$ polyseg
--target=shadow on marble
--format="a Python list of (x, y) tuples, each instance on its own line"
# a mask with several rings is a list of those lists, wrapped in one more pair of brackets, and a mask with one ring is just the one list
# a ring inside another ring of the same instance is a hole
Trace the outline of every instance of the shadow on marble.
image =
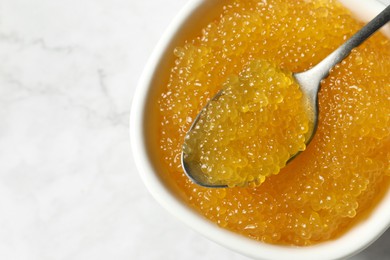
[(380, 238), (365, 250), (361, 253), (356, 256), (351, 258), (351, 260), (386, 260), (390, 259), (390, 229), (388, 229)]

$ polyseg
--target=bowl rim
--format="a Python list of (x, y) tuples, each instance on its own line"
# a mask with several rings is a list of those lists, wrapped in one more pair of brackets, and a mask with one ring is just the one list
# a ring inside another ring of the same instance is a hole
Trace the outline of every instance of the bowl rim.
[[(209, 239), (223, 246), (250, 257), (265, 259), (286, 259), (295, 258), (303, 260), (311, 260), (314, 256), (320, 259), (339, 259), (349, 257), (361, 251), (367, 247), (385, 232), (390, 225), (390, 212), (387, 208), (390, 204), (390, 195), (389, 191), (373, 210), (368, 218), (357, 223), (349, 230), (338, 238), (307, 247), (297, 247), (268, 244), (253, 240), (219, 227), (207, 220), (184, 203), (161, 181), (150, 160), (145, 141), (147, 137), (144, 128), (144, 122), (145, 110), (154, 73), (158, 68), (159, 63), (174, 36), (181, 31), (180, 27), (193, 13), (199, 7), (209, 0), (190, 0), (182, 9), (169, 25), (151, 55), (142, 73), (133, 97), (130, 115), (130, 143), (135, 163), (139, 173), (145, 185), (154, 198), (169, 212), (188, 226)], [(365, 10), (365, 14), (362, 18), (367, 19), (385, 7), (383, 3), (373, 0), (339, 0), (352, 11)]]

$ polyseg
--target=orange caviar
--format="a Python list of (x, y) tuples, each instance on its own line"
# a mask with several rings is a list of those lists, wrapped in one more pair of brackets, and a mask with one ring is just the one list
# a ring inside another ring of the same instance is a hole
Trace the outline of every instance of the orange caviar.
[(255, 186), (264, 182), (267, 176), (278, 173), (292, 156), (305, 149), (305, 143), (309, 139), (313, 123), (309, 121), (309, 113), (302, 92), (290, 73), (283, 71), (266, 61), (262, 60), (256, 60), (249, 63), (238, 76), (234, 75), (230, 76), (217, 97), (211, 100), (201, 114), (195, 126), (186, 136), (184, 147), (186, 159), (197, 163), (200, 167), (202, 178), (207, 178), (207, 184), (216, 185), (241, 186), (250, 185)]
[(229, 0), (223, 9), (220, 18), (212, 22), (200, 32), (198, 37), (175, 49), (176, 61), (172, 68), (168, 85), (162, 88), (159, 100), (159, 128), (156, 132), (160, 141), (158, 152), (163, 166), (167, 169), (164, 173), (179, 190), (184, 200), (201, 214), (221, 227), (267, 243), (297, 245), (309, 245), (337, 237), (369, 211), (372, 203), (379, 195), (379, 190), (387, 190), (390, 173), (390, 102), (390, 41), (379, 32), (354, 51), (348, 58), (335, 68), (323, 83), (319, 96), (320, 115), (318, 129), (311, 143), (304, 152), (281, 170), (279, 174), (270, 176), (258, 187), (215, 189), (202, 188), (193, 183), (184, 175), (180, 163), (180, 155), (185, 135), (197, 114), (231, 77), (238, 76), (255, 60), (266, 60), (287, 71), (297, 72), (306, 70), (320, 61), (362, 26), (340, 4), (332, 0), (266, 0)]

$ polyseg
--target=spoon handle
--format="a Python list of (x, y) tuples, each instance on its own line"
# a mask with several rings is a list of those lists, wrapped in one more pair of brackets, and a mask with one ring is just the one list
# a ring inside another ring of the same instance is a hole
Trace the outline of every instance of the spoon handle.
[(379, 14), (372, 20), (368, 23), (360, 30), (356, 33), (343, 44), (334, 51), (323, 60), (310, 70), (315, 70), (318, 74), (320, 80), (325, 78), (329, 75), (329, 71), (336, 65), (349, 55), (352, 50), (357, 47), (368, 38), (375, 32), (385, 24), (390, 21), (390, 4)]

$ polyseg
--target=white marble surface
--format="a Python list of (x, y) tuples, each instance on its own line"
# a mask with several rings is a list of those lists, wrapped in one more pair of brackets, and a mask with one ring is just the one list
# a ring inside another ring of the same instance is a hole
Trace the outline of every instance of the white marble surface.
[[(155, 260), (166, 259), (211, 259), (242, 260), (247, 259), (205, 239), (174, 219), (153, 200), (144, 187), (137, 173), (131, 154), (128, 133), (128, 119), (131, 100), (142, 69), (156, 42), (170, 21), (187, 0), (66, 0), (0, 0), (0, 240), (0, 260), (91, 259), (96, 260), (119, 259)], [(383, 237), (352, 260), (376, 259), (390, 259), (390, 230)]]

